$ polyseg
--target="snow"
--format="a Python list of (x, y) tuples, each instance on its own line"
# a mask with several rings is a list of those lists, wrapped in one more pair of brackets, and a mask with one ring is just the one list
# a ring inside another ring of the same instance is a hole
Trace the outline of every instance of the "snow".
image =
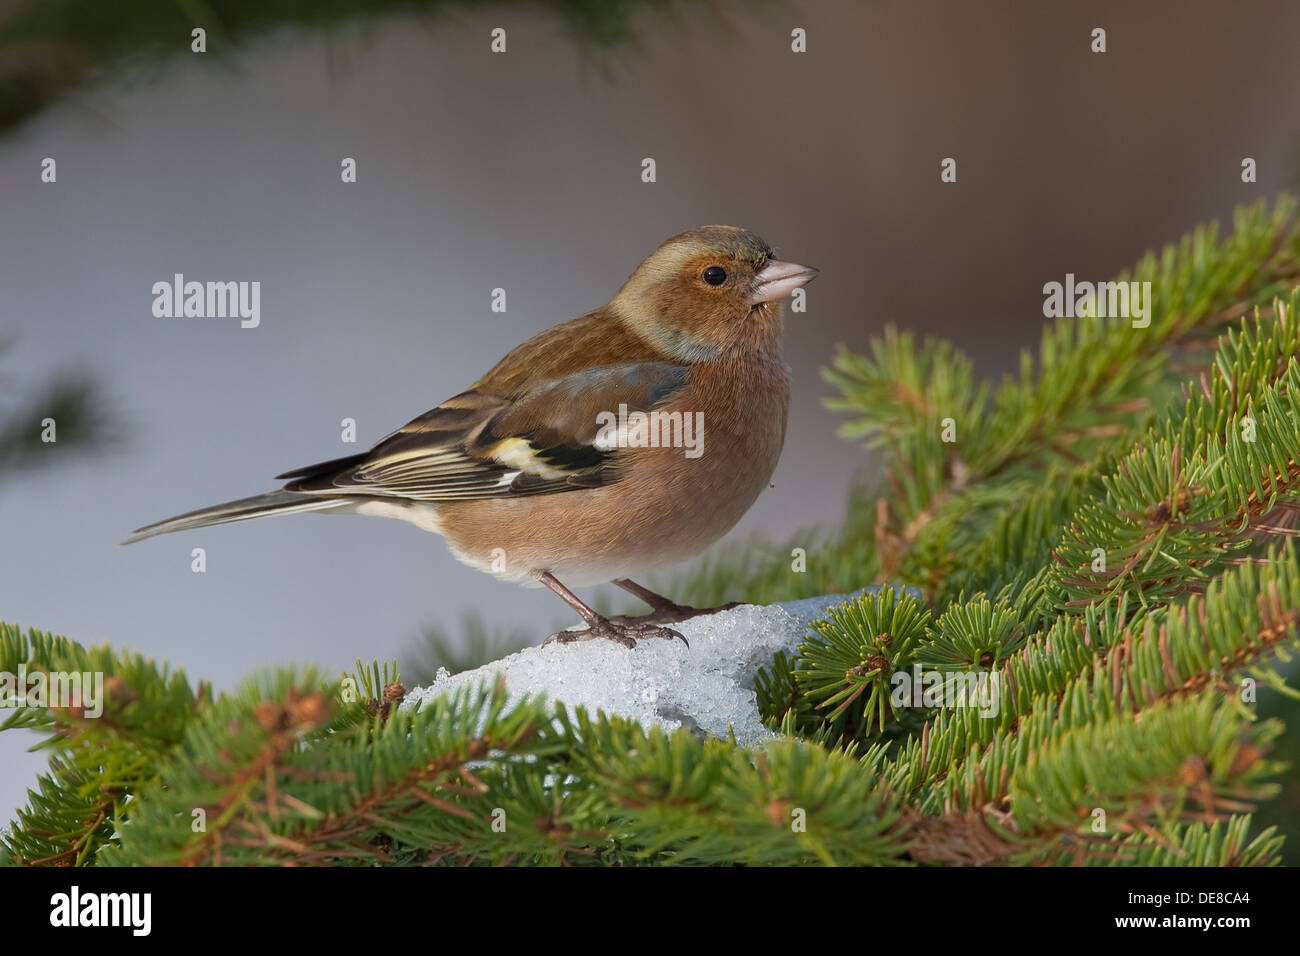
[(761, 722), (754, 691), (754, 678), (760, 667), (768, 666), (777, 650), (793, 652), (810, 632), (809, 623), (857, 595), (835, 594), (768, 606), (747, 605), (669, 625), (687, 637), (689, 648), (679, 640), (646, 639), (630, 650), (607, 639), (531, 647), (484, 666), (452, 676), (441, 671), (431, 686), (412, 689), (403, 700), (404, 708), (470, 686), (480, 686), (502, 675), (511, 702), (527, 694), (543, 694), (551, 701), (631, 718), (648, 728), (657, 725), (668, 731), (684, 726), (695, 731), (726, 738), (729, 726), (741, 745), (755, 744), (776, 735)]

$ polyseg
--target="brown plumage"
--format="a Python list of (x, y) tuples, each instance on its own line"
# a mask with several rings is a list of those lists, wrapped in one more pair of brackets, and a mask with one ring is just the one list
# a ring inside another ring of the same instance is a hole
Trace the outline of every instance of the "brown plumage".
[[(764, 241), (735, 226), (705, 226), (670, 238), (642, 263), (608, 305), (539, 334), (511, 351), (474, 385), (385, 438), (367, 452), (287, 472), (283, 490), (194, 512), (140, 529), (132, 539), (277, 513), (330, 510), (404, 519), (444, 536), (456, 558), (505, 580), (550, 587), (581, 614), (589, 628), (554, 636), (564, 641), (603, 636), (631, 646), (637, 637), (676, 635), (670, 629), (601, 618), (560, 583), (582, 586), (612, 580), (651, 603), (655, 620), (680, 620), (694, 612), (631, 583), (630, 576), (695, 555), (730, 530), (762, 491), (776, 466), (784, 438), (789, 392), (788, 371), (783, 361), (781, 299), (816, 275), (816, 270), (777, 261)], [(652, 414), (659, 431), (637, 427), (636, 412)], [(650, 433), (678, 446), (646, 444)]]

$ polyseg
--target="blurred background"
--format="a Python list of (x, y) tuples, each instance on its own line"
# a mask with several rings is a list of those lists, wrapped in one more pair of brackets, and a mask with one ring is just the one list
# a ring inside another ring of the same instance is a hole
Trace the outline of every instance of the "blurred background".
[[(1040, 333), (1043, 282), (1108, 277), (1197, 224), (1300, 183), (1300, 5), (1286, 2), (854, 2), (339, 2), (212, 0), (192, 24), (183, 5), (157, 0), (0, 0), (0, 618), (90, 642), (129, 646), (226, 687), (258, 667), (296, 660), (338, 671), (359, 657), (419, 659), (430, 633), (443, 634), (442, 656), (475, 652), (464, 641), (537, 642), (573, 617), (551, 594), (501, 584), (452, 560), (440, 540), (397, 522), (311, 515), (233, 525), (118, 547), (130, 529), (196, 507), (271, 489), (280, 471), (357, 451), (464, 387), (525, 337), (604, 303), (643, 257), (669, 234), (716, 221), (753, 228), (788, 258), (823, 269), (786, 336), (795, 383), (788, 440), (774, 483), (728, 540), (837, 521), (852, 478), (871, 461), (836, 435), (817, 372), (838, 341), (861, 351), (886, 322), (956, 340), (991, 377), (1011, 369)], [(261, 327), (241, 330), (236, 319), (156, 319), (151, 286), (180, 272), (188, 279), (261, 282)], [(45, 762), (12, 733), (0, 737), (0, 817), (8, 819)], [(45, 416), (59, 419), (59, 444), (33, 445)], [(207, 54), (190, 52), (192, 25), (208, 25)], [(957, 183), (939, 182), (942, 158), (957, 159)], [(341, 443), (341, 419), (356, 419), (357, 445)], [(358, 182), (340, 182), (342, 158), (356, 158)], [(490, 311), (492, 288), (507, 289), (508, 312)], [(192, 548), (207, 549), (207, 573), (191, 573)], [(1107, 53), (1090, 52), (1092, 28), (1107, 30)], [(1242, 158), (1257, 160), (1258, 182), (1241, 183)], [(793, 28), (807, 30), (807, 53), (790, 52)], [(1300, 815), (1300, 806), (1274, 802), (1264, 816)], [(657, 182), (641, 182), (642, 158), (656, 159)], [(40, 181), (45, 157), (57, 160), (57, 183)], [(506, 53), (490, 52), (495, 27), (506, 29)]]

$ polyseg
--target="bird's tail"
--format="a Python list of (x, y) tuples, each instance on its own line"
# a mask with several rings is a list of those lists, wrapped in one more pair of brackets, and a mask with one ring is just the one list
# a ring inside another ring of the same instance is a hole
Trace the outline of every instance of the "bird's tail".
[(128, 544), (161, 534), (191, 530), (208, 526), (245, 520), (269, 515), (324, 510), (349, 504), (347, 498), (281, 491), (269, 493), (232, 501), (187, 513), (137, 529), (123, 544)]

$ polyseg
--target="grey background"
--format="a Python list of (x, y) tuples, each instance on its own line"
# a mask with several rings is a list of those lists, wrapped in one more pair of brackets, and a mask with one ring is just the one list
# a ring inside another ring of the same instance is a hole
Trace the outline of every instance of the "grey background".
[[(899, 3), (732, 4), (645, 21), (640, 48), (582, 55), (554, 20), (489, 11), (423, 24), (397, 18), (327, 36), (277, 32), (222, 60), (182, 52), (159, 68), (84, 89), (0, 142), (0, 333), (17, 337), (3, 367), (4, 389), (20, 391), (54, 369), (87, 365), (105, 379), (128, 429), (118, 450), (0, 485), (0, 612), (10, 622), (137, 649), (226, 687), (259, 666), (311, 660), (330, 670), (402, 653), (430, 622), (455, 630), (466, 611), (481, 610), (492, 627), (523, 627), (540, 638), (572, 618), (551, 594), (514, 588), (455, 563), (439, 540), (396, 522), (310, 515), (235, 525), (118, 547), (130, 528), (199, 506), (270, 489), (279, 471), (357, 450), (464, 387), (526, 336), (601, 304), (661, 239), (694, 225), (722, 221), (755, 229), (786, 257), (824, 270), (786, 335), (795, 384), (789, 438), (775, 481), (731, 538), (837, 520), (853, 472), (870, 462), (835, 435), (817, 372), (838, 341), (860, 350), (886, 322), (957, 339), (990, 375), (1009, 369), (1042, 327), (1042, 284), (1068, 272), (1103, 279), (1196, 224), (1295, 183), (1300, 150), (1299, 6), (1285, 3), (1172, 4)], [(196, 280), (261, 280), (262, 327), (243, 331), (235, 320), (155, 319), (149, 287), (179, 271)], [(17, 806), (44, 760), (21, 752), (28, 738), (0, 736), (0, 816)], [(509, 53), (489, 54), (488, 31), (507, 27)], [(358, 159), (359, 184), (339, 183), (341, 157)], [(1109, 53), (1089, 53), (1089, 30), (1108, 28)], [(1259, 184), (1240, 183), (1241, 157), (1259, 160)], [(808, 54), (789, 53), (791, 27), (808, 29)], [(357, 419), (359, 445), (339, 443), (341, 418)], [(939, 183), (939, 160), (957, 157), (958, 183)], [(38, 182), (43, 156), (58, 159), (58, 184)], [(508, 314), (488, 310), (492, 287), (508, 289)], [(658, 183), (640, 183), (641, 157), (657, 158)], [(190, 573), (190, 548), (207, 549), (207, 574)]]

